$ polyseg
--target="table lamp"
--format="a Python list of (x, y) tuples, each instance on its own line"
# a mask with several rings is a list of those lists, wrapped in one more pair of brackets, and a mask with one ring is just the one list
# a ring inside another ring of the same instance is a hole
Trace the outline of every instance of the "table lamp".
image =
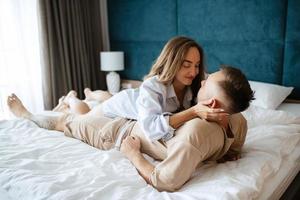
[(116, 51), (108, 51), (106, 52), (100, 52), (101, 68), (102, 71), (109, 71), (109, 72), (106, 76), (106, 80), (109, 93), (113, 94), (113, 95), (120, 91), (120, 78), (119, 74), (114, 71), (119, 71), (124, 70), (124, 52)]

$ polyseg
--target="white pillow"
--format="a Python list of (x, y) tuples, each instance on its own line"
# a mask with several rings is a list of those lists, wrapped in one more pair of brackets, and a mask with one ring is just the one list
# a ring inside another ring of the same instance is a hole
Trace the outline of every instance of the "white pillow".
[(287, 87), (274, 84), (259, 82), (253, 81), (249, 81), (250, 85), (250, 86), (255, 93), (254, 96), (256, 99), (251, 102), (252, 105), (258, 106), (267, 109), (271, 109), (275, 110), (286, 98), (292, 91), (294, 87)]

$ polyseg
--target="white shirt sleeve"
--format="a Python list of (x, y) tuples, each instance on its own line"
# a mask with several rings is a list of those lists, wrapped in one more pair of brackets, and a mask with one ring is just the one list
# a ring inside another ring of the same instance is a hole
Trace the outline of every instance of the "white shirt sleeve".
[(139, 95), (137, 99), (138, 122), (146, 137), (152, 141), (162, 139), (166, 141), (173, 137), (175, 129), (169, 125), (169, 118), (172, 114), (169, 112), (164, 112), (164, 109), (166, 101), (166, 87), (162, 84), (157, 82), (155, 78), (150, 80), (146, 80), (140, 87)]

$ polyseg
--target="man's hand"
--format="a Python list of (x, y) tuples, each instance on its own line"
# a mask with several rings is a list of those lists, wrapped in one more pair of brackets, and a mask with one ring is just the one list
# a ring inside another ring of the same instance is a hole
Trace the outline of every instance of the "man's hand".
[(127, 136), (123, 141), (121, 145), (120, 151), (130, 160), (132, 161), (132, 160), (136, 155), (140, 153), (140, 149), (141, 145), (140, 139), (137, 137), (131, 136)]
[(139, 137), (127, 136), (123, 141), (121, 145), (120, 151), (131, 161), (136, 168), (140, 174), (145, 180), (147, 183), (151, 184), (150, 176), (154, 169), (154, 167), (150, 162), (145, 159), (140, 151), (141, 143)]
[(224, 111), (223, 109), (219, 108), (210, 108), (210, 106), (212, 103), (213, 99), (208, 99), (210, 100), (200, 101), (194, 106), (194, 110), (198, 116), (199, 117), (208, 121), (212, 121), (218, 123), (218, 124), (226, 129), (227, 129), (228, 125), (229, 118), (229, 114)]

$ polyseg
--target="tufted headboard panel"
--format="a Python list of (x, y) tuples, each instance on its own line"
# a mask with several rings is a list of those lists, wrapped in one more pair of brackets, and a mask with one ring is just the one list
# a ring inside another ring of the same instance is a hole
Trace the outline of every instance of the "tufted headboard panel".
[(181, 0), (108, 0), (110, 37), (112, 50), (121, 50), (125, 51), (126, 65), (125, 69), (121, 74), (122, 78), (141, 80), (151, 67), (154, 60), (159, 54), (164, 44), (172, 37), (178, 35), (184, 35), (194, 39), (203, 46), (205, 52), (207, 71), (212, 72), (216, 71), (220, 64), (230, 64), (243, 70), (248, 79), (296, 87), (290, 98), (300, 99), (300, 11), (300, 1), (294, 0), (251, 0), (247, 1), (231, 0), (191, 0), (187, 1)]
[(288, 0), (288, 6), (286, 20), (286, 26), (285, 43), (284, 56), (283, 75), (283, 79), (282, 84), (295, 87), (294, 91), (291, 96), (291, 98), (300, 99), (300, 0)]

